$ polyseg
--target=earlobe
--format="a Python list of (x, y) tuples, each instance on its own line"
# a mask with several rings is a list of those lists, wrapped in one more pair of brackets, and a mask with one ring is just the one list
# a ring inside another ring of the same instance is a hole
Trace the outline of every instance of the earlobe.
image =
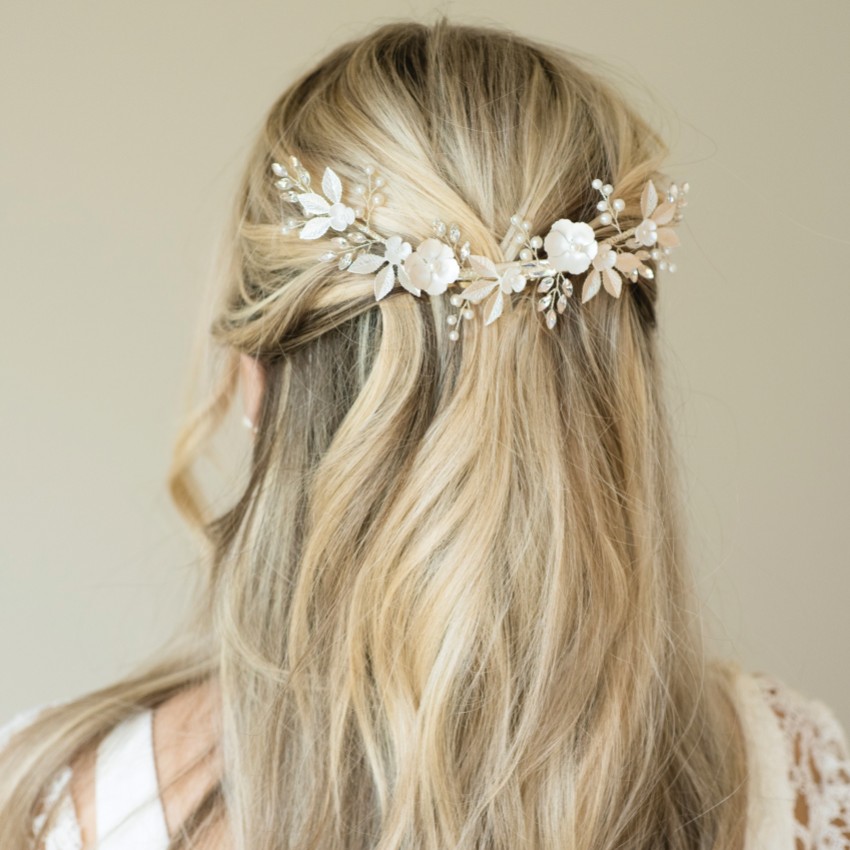
[(258, 421), (260, 406), (265, 386), (265, 377), (262, 365), (257, 359), (244, 353), (240, 353), (240, 380), (242, 388), (242, 397), (245, 414), (256, 427)]

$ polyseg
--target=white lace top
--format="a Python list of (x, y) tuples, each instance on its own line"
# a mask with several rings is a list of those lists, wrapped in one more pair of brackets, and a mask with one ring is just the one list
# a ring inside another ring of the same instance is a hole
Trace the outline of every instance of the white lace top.
[[(805, 696), (775, 677), (760, 673), (739, 676), (738, 696), (751, 762), (746, 850), (850, 850), (850, 763), (845, 732), (828, 706)], [(166, 850), (169, 838), (158, 786), (152, 738), (152, 712), (146, 709), (123, 722), (103, 740), (97, 752), (95, 792), (96, 825), (99, 850)], [(55, 777), (45, 803), (61, 802), (60, 817), (43, 850), (82, 850), (80, 830), (69, 791), (70, 769), (66, 767)], [(0, 729), (0, 746), (38, 714), (40, 707), (19, 714)], [(36, 828), (45, 818), (43, 813), (36, 818)]]

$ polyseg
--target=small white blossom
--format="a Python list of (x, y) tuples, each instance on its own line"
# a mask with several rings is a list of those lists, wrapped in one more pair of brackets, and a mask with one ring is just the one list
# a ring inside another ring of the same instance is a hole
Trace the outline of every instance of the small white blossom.
[(414, 294), (419, 296), (419, 290), (413, 287), (401, 265), (411, 253), (412, 247), (409, 242), (405, 241), (398, 235), (393, 235), (384, 241), (384, 255), (378, 255), (370, 253), (360, 254), (349, 267), (349, 271), (357, 273), (371, 273), (380, 268), (375, 278), (374, 288), (376, 300), (380, 300), (390, 292), (395, 282), (396, 274), (403, 286)]
[(458, 278), (460, 269), (451, 246), (434, 237), (428, 237), (404, 261), (400, 269), (406, 272), (411, 284), (431, 295), (439, 295), (446, 291), (448, 285)]
[(355, 213), (352, 208), (341, 203), (342, 187), (338, 176), (330, 167), (326, 167), (321, 185), (326, 198), (312, 192), (298, 194), (298, 199), (306, 213), (314, 217), (305, 223), (299, 234), (301, 239), (312, 239), (319, 238), (331, 227), (337, 231), (344, 231), (355, 220)]
[(549, 261), (555, 269), (573, 274), (580, 274), (588, 269), (598, 250), (598, 244), (592, 227), (584, 222), (573, 222), (568, 219), (559, 219), (553, 225), (544, 239), (544, 245)]
[(655, 244), (657, 239), (657, 224), (652, 218), (645, 218), (635, 229), (634, 235), (638, 242), (645, 246), (651, 246)]

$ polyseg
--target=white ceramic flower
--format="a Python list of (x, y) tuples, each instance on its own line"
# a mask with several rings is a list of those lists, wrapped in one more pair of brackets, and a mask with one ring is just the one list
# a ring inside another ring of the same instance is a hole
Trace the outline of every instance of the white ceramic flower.
[(582, 273), (588, 269), (598, 250), (598, 244), (592, 227), (584, 222), (573, 222), (568, 219), (559, 219), (553, 225), (544, 239), (544, 245), (549, 261), (556, 270), (576, 274)]
[(300, 239), (316, 239), (323, 235), (330, 227), (337, 231), (342, 231), (355, 220), (355, 213), (352, 208), (341, 203), (342, 187), (340, 179), (330, 167), (326, 167), (323, 175), (322, 186), (325, 197), (312, 192), (298, 194), (297, 197), (307, 215), (316, 216), (308, 220), (300, 230)]
[(402, 264), (411, 253), (412, 245), (397, 235), (392, 235), (384, 243), (385, 252), (383, 256), (370, 253), (361, 254), (348, 266), (349, 271), (357, 273), (370, 273), (381, 268), (375, 278), (375, 299), (379, 300), (386, 296), (392, 289), (397, 275), (400, 283), (409, 291), (416, 295), (420, 294), (419, 289), (413, 286)]
[(399, 270), (406, 272), (410, 282), (413, 286), (426, 292), (430, 295), (439, 295), (446, 291), (448, 285), (458, 278), (460, 269), (451, 246), (436, 238), (430, 237), (420, 243), (416, 250), (405, 259)]

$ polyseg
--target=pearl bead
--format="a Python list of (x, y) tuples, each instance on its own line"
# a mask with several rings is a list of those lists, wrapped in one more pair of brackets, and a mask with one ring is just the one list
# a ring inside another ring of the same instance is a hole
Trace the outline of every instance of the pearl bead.
[(613, 201), (613, 207), (615, 211), (619, 212), (623, 211), (625, 207), (625, 203), (623, 199), (618, 198)]
[(364, 168), (364, 172), (368, 175), (369, 175), (373, 174), (375, 169), (372, 165), (368, 165)]
[(667, 268), (667, 262), (663, 260), (659, 262), (659, 269), (664, 270)]
[(355, 185), (354, 190), (355, 194), (361, 195), (365, 192), (365, 188), (362, 184), (359, 184)]
[(379, 205), (383, 203), (384, 198), (381, 193), (375, 193), (372, 198), (372, 203), (375, 205)]
[(651, 258), (655, 260), (659, 259), (661, 255), (659, 249), (653, 249), (650, 253)]
[(601, 189), (602, 185), (602, 180), (598, 178), (594, 178), (591, 183), (592, 187), (593, 188), (598, 190)]
[(523, 220), (522, 226), (526, 231), (530, 230), (531, 226), (532, 226), (530, 221), (529, 220), (525, 220), (524, 222)]
[(449, 300), (451, 305), (455, 307), (460, 306), (462, 300), (461, 296), (457, 294), (453, 294)]
[(523, 248), (519, 254), (521, 260), (526, 261), (530, 260), (533, 256), (531, 250), (527, 248)]
[(604, 225), (608, 225), (612, 223), (612, 215), (606, 212), (600, 216), (600, 222)]
[(670, 263), (668, 266), (668, 270), (671, 274), (675, 272), (677, 267), (675, 263)]
[(513, 240), (515, 242), (519, 243), (523, 242), (525, 238), (524, 234), (520, 233), (514, 235)]
[(535, 235), (531, 240), (530, 243), (533, 248), (540, 248), (543, 243), (543, 239), (539, 236)]
[(448, 325), (456, 325), (458, 320), (457, 316), (455, 315), (449, 315), (446, 320)]
[(448, 336), (451, 341), (457, 341), (459, 338), (459, 334), (457, 330), (453, 330), (449, 332)]
[(512, 224), (519, 226), (521, 223), (521, 217), (517, 214), (515, 214), (511, 216), (510, 221)]
[(358, 218), (362, 218), (364, 213), (364, 211), (362, 207), (357, 207), (355, 210), (355, 216)]
[(465, 308), (462, 312), (463, 318), (466, 320), (471, 320), (474, 316), (473, 310), (469, 308)]
[(611, 184), (606, 183), (602, 186), (602, 190), (603, 194), (607, 196), (611, 194), (613, 192), (613, 188)]
[(385, 182), (384, 178), (380, 176), (377, 176), (374, 181), (374, 185), (377, 187), (383, 186)]
[(604, 211), (608, 209), (608, 205), (606, 201), (604, 200), (600, 200), (602, 201), (597, 202), (596, 206), (597, 210), (602, 211)]

